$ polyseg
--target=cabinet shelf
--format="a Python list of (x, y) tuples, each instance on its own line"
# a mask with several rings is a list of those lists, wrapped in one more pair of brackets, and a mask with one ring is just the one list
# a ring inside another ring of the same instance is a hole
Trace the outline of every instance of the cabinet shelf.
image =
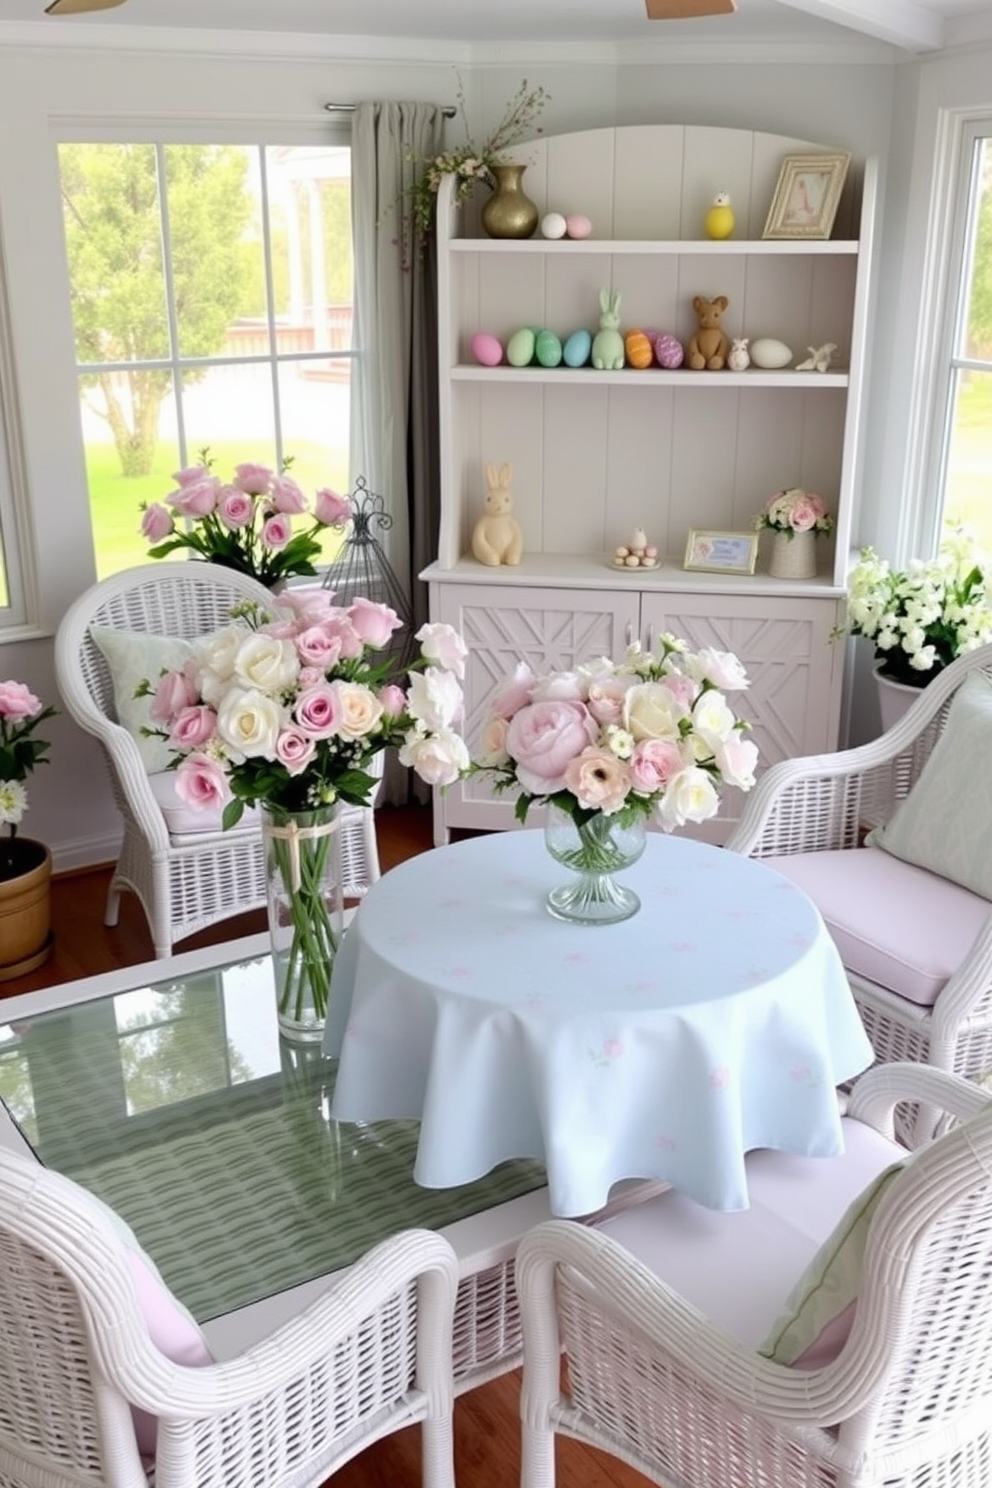
[(846, 371), (810, 372), (778, 371), (750, 368), (742, 372), (721, 371), (717, 372), (655, 369), (608, 371), (585, 366), (580, 368), (545, 368), (535, 364), (519, 368), (506, 364), (491, 368), (479, 365), (457, 364), (449, 370), (452, 381), (497, 384), (502, 382), (567, 383), (574, 386), (647, 387), (729, 388), (734, 387), (816, 390), (844, 388), (848, 386), (849, 375)]
[(858, 255), (860, 246), (857, 240), (848, 239), (826, 240), (718, 240), (702, 239), (680, 240), (540, 239), (518, 240), (478, 238), (451, 238), (446, 246), (453, 254), (495, 254), (567, 256), (597, 255), (602, 256), (632, 255), (663, 256), (712, 255), (718, 257), (753, 256), (791, 256)]

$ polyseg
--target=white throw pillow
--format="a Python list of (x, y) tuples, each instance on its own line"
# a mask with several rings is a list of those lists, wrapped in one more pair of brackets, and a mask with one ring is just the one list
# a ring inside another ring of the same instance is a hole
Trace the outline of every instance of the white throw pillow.
[(184, 638), (125, 631), (93, 625), (89, 629), (89, 635), (104, 657), (110, 671), (118, 722), (134, 737), (146, 771), (150, 774), (166, 770), (174, 757), (163, 739), (144, 735), (141, 728), (151, 726), (149, 697), (135, 697), (136, 688), (146, 678), (155, 686), (163, 670), (181, 667), (193, 654), (193, 642)]
[(867, 843), (951, 881), (992, 901), (992, 853), (988, 850), (992, 831), (992, 684), (982, 671), (975, 671), (961, 684), (950, 706), (944, 730), (918, 779), (887, 825), (868, 834)]

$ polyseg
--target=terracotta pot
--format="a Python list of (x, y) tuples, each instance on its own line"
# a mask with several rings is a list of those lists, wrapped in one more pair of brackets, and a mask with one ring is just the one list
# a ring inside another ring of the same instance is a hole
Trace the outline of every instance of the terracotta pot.
[[(51, 854), (44, 844), (29, 838), (16, 837), (0, 842), (0, 983), (24, 975), (42, 965), (51, 952), (50, 907)], [(8, 873), (6, 865), (9, 858), (13, 859), (13, 874)]]

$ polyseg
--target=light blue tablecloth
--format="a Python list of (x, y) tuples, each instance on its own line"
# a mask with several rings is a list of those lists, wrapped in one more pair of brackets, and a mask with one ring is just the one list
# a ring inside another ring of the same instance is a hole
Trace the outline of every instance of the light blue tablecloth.
[(415, 1179), (428, 1188), (468, 1183), (511, 1157), (536, 1157), (546, 1162), (552, 1210), (563, 1217), (590, 1213), (604, 1204), (612, 1184), (626, 1177), (663, 1179), (710, 1208), (733, 1210), (748, 1206), (743, 1154), (758, 1146), (829, 1157), (843, 1147), (834, 1088), (870, 1065), (873, 1056), (834, 946), (812, 901), (777, 872), (755, 861), (688, 839), (650, 833), (643, 860), (620, 876), (641, 895), (642, 911), (629, 921), (609, 927), (573, 927), (548, 915), (543, 900), (566, 872), (548, 856), (539, 829), (487, 835), (422, 854), (388, 873), (363, 900), (335, 964), (325, 1050), (340, 1057), (333, 1114), (341, 1120), (422, 1119)]

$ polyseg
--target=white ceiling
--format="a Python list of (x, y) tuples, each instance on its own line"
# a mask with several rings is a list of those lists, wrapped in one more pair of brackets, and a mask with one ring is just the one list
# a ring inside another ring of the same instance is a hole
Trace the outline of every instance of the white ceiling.
[(480, 46), (490, 43), (601, 42), (667, 46), (675, 42), (761, 45), (792, 42), (800, 45), (870, 39), (910, 53), (922, 53), (992, 39), (992, 4), (987, 0), (739, 0), (736, 15), (652, 23), (646, 19), (643, 0), (128, 0), (116, 9), (85, 15), (56, 18), (43, 16), (45, 0), (0, 0), (0, 25), (43, 26), (44, 37), (93, 41), (100, 30), (104, 41), (136, 40), (135, 28), (374, 38)]

